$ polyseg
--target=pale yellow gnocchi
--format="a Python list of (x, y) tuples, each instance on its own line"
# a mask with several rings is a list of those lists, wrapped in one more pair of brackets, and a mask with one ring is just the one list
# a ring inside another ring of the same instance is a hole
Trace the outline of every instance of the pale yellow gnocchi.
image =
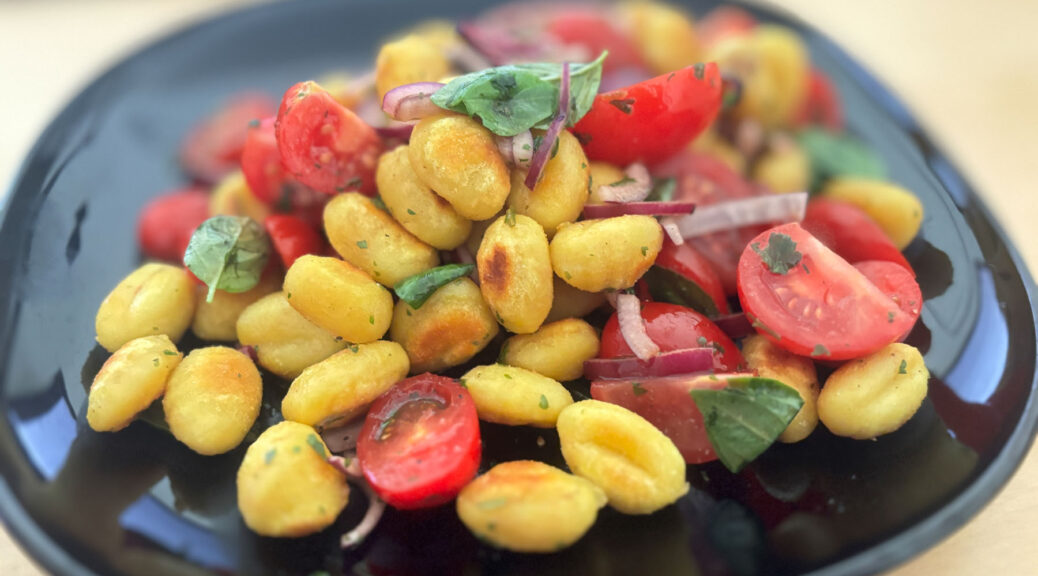
[(921, 226), (924, 214), (922, 203), (913, 193), (895, 184), (887, 182), (861, 178), (843, 177), (830, 181), (821, 192), (823, 196), (852, 203), (860, 208), (870, 216), (900, 250), (904, 250), (916, 236)]
[(511, 336), (502, 346), (501, 361), (505, 364), (524, 368), (561, 382), (579, 379), (583, 374), (583, 361), (596, 357), (599, 351), (599, 337), (595, 329), (585, 321), (577, 318), (570, 318), (544, 325), (532, 334)]
[(364, 343), (379, 339), (386, 333), (391, 322), (393, 305), (392, 295), (363, 271), (347, 262), (335, 258), (305, 255), (296, 260), (286, 273), (283, 290), (290, 305), (312, 322), (353, 343)]
[(272, 213), (271, 208), (254, 194), (249, 187), (240, 169), (227, 176), (214, 188), (210, 197), (210, 215), (244, 216), (261, 223)]
[(238, 507), (247, 526), (260, 535), (272, 537), (298, 537), (317, 532), (331, 525), (348, 503), (350, 490), (345, 476), (326, 461), (329, 453), (325, 444), (312, 427), (289, 421), (283, 421), (265, 430), (247, 450), (237, 474), (237, 495)]
[(263, 388), (260, 373), (248, 356), (237, 350), (226, 347), (209, 347), (192, 350), (179, 364), (170, 375), (163, 401), (165, 418), (171, 432), (177, 439), (199, 454), (208, 455), (222, 454), (238, 446), (258, 417)]
[(460, 519), (479, 539), (495, 546), (518, 552), (535, 553), (554, 552), (571, 545), (581, 538), (594, 523), (599, 509), (605, 505), (606, 497), (602, 490), (584, 478), (572, 475), (544, 463), (526, 460), (498, 464), (466, 486), (457, 497), (456, 507)]
[(437, 81), (450, 74), (450, 64), (440, 48), (440, 44), (425, 36), (414, 34), (388, 43), (382, 46), (377, 56), (375, 64), (375, 83), (379, 102), (381, 102), (387, 92), (393, 88), (406, 84), (427, 81)]
[(640, 0), (622, 4), (620, 8), (622, 16), (640, 53), (652, 71), (657, 74), (669, 73), (701, 61), (701, 50), (691, 15), (665, 3)]
[(549, 245), (543, 229), (537, 222), (526, 216), (510, 213), (499, 218), (486, 230), (476, 257), (481, 293), (500, 323), (508, 330), (515, 333), (530, 333), (540, 327), (551, 308), (553, 297), (552, 266), (549, 254)]
[(625, 514), (649, 514), (674, 502), (688, 491), (689, 487), (685, 479), (685, 461), (672, 441), (644, 418), (621, 406), (595, 400), (585, 400), (568, 406), (559, 415), (557, 426), (563, 457), (574, 474), (584, 477), (603, 489), (612, 507)]
[(586, 156), (578, 140), (566, 130), (559, 135), (557, 154), (545, 164), (542, 175), (532, 190), (527, 187), (524, 181), (527, 175), (525, 170), (512, 170), (511, 189), (508, 204), (516, 213), (529, 216), (542, 226), (549, 239), (553, 236), (559, 224), (575, 221), (580, 215), (588, 196), (591, 174)]
[(95, 431), (117, 431), (129, 425), (136, 416), (163, 395), (170, 375), (180, 362), (183, 356), (166, 334), (138, 338), (126, 343), (107, 359), (94, 378), (89, 391), (87, 414), (88, 425)]
[(776, 380), (796, 390), (803, 401), (801, 408), (779, 437), (779, 441), (790, 443), (797, 442), (809, 436), (818, 424), (818, 415), (817, 402), (819, 394), (819, 382), (814, 364), (810, 359), (792, 354), (779, 347), (763, 336), (754, 335), (745, 339), (742, 344), (742, 354), (750, 368), (756, 370), (760, 376)]
[(625, 215), (617, 217), (582, 221), (561, 226), (550, 244), (551, 264), (556, 274), (572, 286), (587, 292), (630, 288), (645, 273), (654, 262), (662, 247), (663, 233), (658, 221), (651, 216)]
[(191, 323), (196, 303), (194, 285), (183, 268), (165, 264), (147, 263), (138, 268), (122, 280), (101, 303), (95, 319), (95, 327), (98, 343), (110, 352), (114, 352), (131, 340), (145, 336), (165, 334), (174, 342), (179, 341)]
[(776, 138), (778, 144), (770, 147), (768, 151), (761, 156), (754, 165), (753, 172), (753, 180), (763, 185), (772, 192), (779, 193), (806, 192), (810, 183), (811, 173), (809, 159), (806, 154), (790, 137)]
[(574, 402), (568, 390), (557, 381), (532, 371), (517, 367), (500, 364), (473, 367), (459, 380), (468, 390), (476, 406), (479, 418), (485, 421), (509, 425), (526, 425), (544, 428), (553, 428), (561, 411)]
[(279, 291), (262, 298), (245, 309), (238, 318), (236, 325), (237, 338), (240, 343), (254, 348), (259, 365), (281, 377), (291, 379), (297, 377), (306, 368), (345, 348), (348, 343), (342, 338), (311, 322), (291, 306), (284, 292)]
[(382, 393), (407, 376), (410, 367), (406, 352), (398, 343), (387, 341), (378, 341), (365, 344), (354, 344), (322, 361), (307, 368), (293, 382), (282, 400), (281, 409), (285, 419), (320, 428), (330, 428), (347, 422), (359, 415)]
[(573, 287), (556, 275), (553, 279), (553, 300), (551, 308), (545, 322), (553, 322), (567, 318), (582, 318), (601, 306), (606, 302), (606, 296), (601, 292), (586, 292)]
[(198, 338), (211, 341), (233, 341), (237, 339), (237, 322), (244, 310), (263, 297), (274, 292), (280, 291), (281, 277), (276, 274), (264, 274), (257, 285), (246, 292), (234, 293), (216, 289), (212, 302), (204, 301), (209, 288), (202, 286), (196, 286), (196, 296), (197, 304), (191, 326), (191, 330)]
[(927, 394), (929, 374), (919, 350), (907, 344), (893, 343), (866, 357), (849, 361), (829, 376), (818, 398), (818, 417), (833, 434), (859, 439), (869, 439), (895, 431), (910, 419), (920, 407)]

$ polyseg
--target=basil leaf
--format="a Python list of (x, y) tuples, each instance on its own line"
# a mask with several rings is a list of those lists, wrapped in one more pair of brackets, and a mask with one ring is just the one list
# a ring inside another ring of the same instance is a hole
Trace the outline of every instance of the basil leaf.
[(248, 291), (257, 284), (266, 265), (270, 251), (270, 244), (267, 234), (261, 225), (247, 217), (227, 216), (214, 216), (201, 224), (193, 234), (184, 256), (184, 264), (209, 287), (206, 301), (211, 302), (217, 289), (235, 293)]
[[(561, 64), (535, 63), (502, 66), (475, 72), (456, 78), (432, 95), (432, 102), (442, 108), (471, 116), (478, 117), (486, 128), (500, 136), (513, 136), (532, 128), (547, 129), (557, 113), (561, 78)], [(570, 66), (570, 125), (579, 120), (591, 108), (601, 79), (602, 63), (607, 55), (604, 51), (594, 62)]]
[(882, 161), (871, 148), (852, 136), (833, 133), (820, 128), (808, 128), (800, 132), (797, 137), (799, 143), (809, 157), (812, 174), (811, 190), (816, 191), (830, 178), (846, 175), (881, 179), (885, 178), (886, 169)]
[(659, 266), (652, 266), (643, 277), (648, 287), (653, 300), (671, 303), (691, 308), (707, 316), (718, 316), (719, 311), (714, 301), (699, 284), (679, 273)]
[(473, 264), (449, 264), (425, 271), (407, 278), (394, 285), (394, 290), (398, 297), (415, 309), (420, 308), (436, 290), (447, 284), (472, 272), (475, 267)]
[(671, 177), (656, 179), (653, 184), (653, 187), (649, 195), (647, 196), (646, 201), (656, 201), (667, 202), (673, 200), (677, 187), (677, 182), (675, 178)]
[(726, 388), (718, 390), (700, 389), (689, 391), (703, 415), (707, 434), (721, 462), (732, 472), (737, 472), (767, 449), (785, 429), (804, 403), (796, 390), (776, 380), (756, 377), (729, 378)]

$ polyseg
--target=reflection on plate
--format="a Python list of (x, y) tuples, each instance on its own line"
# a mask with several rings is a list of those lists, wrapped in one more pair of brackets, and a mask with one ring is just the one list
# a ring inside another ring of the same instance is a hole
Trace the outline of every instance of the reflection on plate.
[[(852, 574), (881, 570), (922, 550), (965, 522), (1003, 485), (1028, 448), (1035, 426), (1035, 316), (1031, 301), (1032, 282), (986, 210), (899, 103), (828, 40), (801, 26), (815, 63), (831, 75), (845, 99), (849, 128), (881, 153), (893, 179), (919, 194), (928, 214), (920, 237), (907, 251), (926, 298), (922, 320), (908, 339), (924, 353), (933, 377), (928, 402), (904, 428), (875, 442), (853, 442), (819, 431), (802, 444), (777, 446), (737, 476), (714, 464), (690, 468), (691, 494), (651, 517), (623, 517), (605, 510), (591, 532), (573, 548), (551, 556), (520, 556), (483, 548), (461, 525), (450, 506), (417, 514), (389, 514), (369, 541), (350, 556), (338, 552), (337, 532), (357, 521), (363, 507), (353, 502), (333, 529), (302, 540), (264, 540), (245, 529), (235, 508), (234, 475), (243, 450), (212, 458), (197, 456), (145, 422), (103, 438), (84, 425), (85, 389), (106, 356), (93, 342), (93, 317), (98, 301), (138, 261), (132, 223), (147, 195), (178, 185), (181, 177), (170, 156), (189, 124), (238, 89), (260, 87), (275, 96), (294, 81), (337, 67), (364, 66), (383, 34), (431, 16), (457, 17), (486, 7), (476, 0), (433, 3), (401, 0), (389, 11), (382, 3), (327, 0), (262, 6), (189, 29), (144, 50), (104, 75), (75, 99), (42, 136), (15, 183), (0, 234), (0, 484), (0, 510), (20, 541), (49, 569), (61, 574), (308, 574), (314, 571), (348, 572), (360, 563), (396, 573), (537, 574), (728, 574), (785, 573)], [(485, 426), (488, 464), (521, 456), (560, 460), (556, 437), (542, 431)]]

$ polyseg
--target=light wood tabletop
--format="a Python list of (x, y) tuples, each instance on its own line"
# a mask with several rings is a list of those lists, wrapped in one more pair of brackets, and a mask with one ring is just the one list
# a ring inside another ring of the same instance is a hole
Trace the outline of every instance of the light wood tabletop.
[[(1038, 20), (1038, 2), (992, 0), (982, 5), (964, 0), (878, 0), (856, 3), (821, 0), (782, 0), (785, 8), (821, 29), (859, 59), (907, 104), (980, 192), (1012, 238), (1032, 271), (1038, 267), (1038, 196), (1036, 192), (1038, 148), (1033, 139), (1038, 123), (1038, 35), (1031, 29)], [(0, 0), (0, 163), (1, 195), (35, 138), (62, 106), (97, 73), (159, 34), (251, 0), (60, 0), (24, 1)], [(895, 576), (1002, 574), (1032, 574), (1038, 571), (1038, 523), (1038, 456), (1033, 449), (1015, 476), (993, 502), (965, 526), (943, 542), (889, 573)], [(34, 576), (42, 573), (0, 527), (0, 575)]]

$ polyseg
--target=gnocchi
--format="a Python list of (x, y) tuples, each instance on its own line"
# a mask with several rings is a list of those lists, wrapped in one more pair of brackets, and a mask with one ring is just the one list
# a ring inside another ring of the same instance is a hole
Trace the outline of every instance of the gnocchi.
[(166, 334), (134, 339), (120, 347), (104, 364), (93, 380), (88, 394), (87, 422), (93, 430), (101, 432), (119, 430), (128, 426), (137, 415), (146, 409), (165, 392), (168, 379), (183, 357)]
[(526, 425), (544, 428), (553, 428), (561, 411), (573, 403), (572, 397), (567, 389), (555, 380), (523, 368), (498, 364), (472, 368), (460, 380), (468, 390), (476, 406), (479, 418), (485, 421), (509, 425)]
[(165, 334), (174, 342), (179, 341), (190, 324), (195, 310), (196, 298), (193, 284), (185, 269), (165, 264), (149, 263), (143, 265), (122, 280), (101, 303), (95, 319), (95, 328), (98, 343), (110, 352), (114, 352), (129, 341), (145, 336)]
[(237, 338), (241, 344), (254, 347), (260, 366), (283, 378), (294, 379), (306, 368), (345, 348), (348, 344), (344, 339), (309, 321), (291, 306), (284, 292), (279, 291), (262, 298), (245, 309), (238, 318), (236, 325)]
[(612, 218), (582, 221), (561, 226), (550, 244), (551, 264), (556, 274), (575, 288), (588, 292), (596, 292), (629, 288), (643, 275), (654, 262), (662, 247), (663, 232), (657, 220), (649, 216), (624, 215)]
[(594, 328), (582, 319), (570, 318), (544, 325), (532, 334), (511, 336), (502, 346), (501, 361), (508, 365), (521, 367), (559, 381), (568, 381), (580, 378), (583, 374), (583, 361), (596, 357), (599, 351), (599, 337)]
[(349, 263), (335, 258), (306, 255), (297, 259), (286, 273), (283, 290), (290, 305), (310, 321), (353, 343), (365, 343), (379, 339), (387, 332), (392, 317), (393, 301), (391, 294), (362, 271)]
[(481, 292), (500, 323), (507, 329), (516, 333), (529, 333), (535, 331), (543, 322), (551, 308), (553, 296), (552, 267), (547, 239), (541, 226), (529, 217), (510, 213), (497, 219), (486, 231), (476, 256)]

